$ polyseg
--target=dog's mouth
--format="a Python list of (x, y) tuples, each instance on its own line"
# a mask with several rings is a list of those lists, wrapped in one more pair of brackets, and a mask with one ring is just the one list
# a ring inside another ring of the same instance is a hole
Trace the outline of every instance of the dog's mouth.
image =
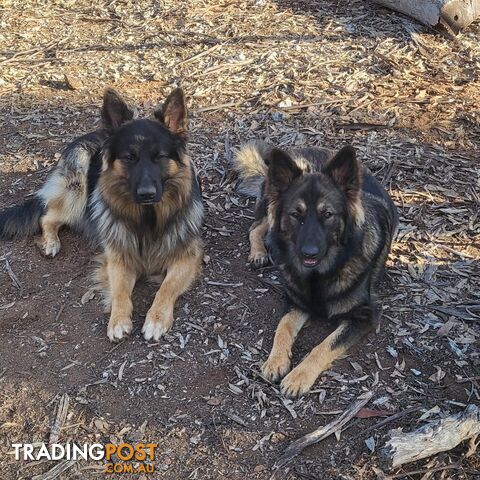
[(302, 260), (302, 265), (308, 268), (312, 268), (316, 267), (319, 263), (319, 259), (316, 257), (303, 257)]

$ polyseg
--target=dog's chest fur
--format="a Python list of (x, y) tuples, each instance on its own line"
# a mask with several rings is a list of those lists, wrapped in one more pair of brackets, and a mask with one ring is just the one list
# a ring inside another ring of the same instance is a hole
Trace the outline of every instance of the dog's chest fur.
[(193, 238), (199, 236), (203, 217), (203, 205), (200, 198), (195, 198), (172, 216), (160, 222), (152, 206), (144, 206), (142, 214), (136, 222), (120, 217), (113, 212), (97, 190), (93, 195), (93, 212), (92, 219), (95, 224), (97, 235), (105, 251), (116, 252), (121, 255), (124, 262), (147, 275), (160, 273), (171, 258), (176, 255), (190, 243)]
[(314, 271), (306, 274), (302, 274), (282, 268), (282, 274), (288, 298), (297, 306), (316, 317), (325, 319), (347, 313), (358, 305), (368, 301), (368, 289), (369, 275), (353, 277), (350, 272), (352, 265), (348, 264), (341, 268), (332, 275), (327, 276), (321, 275)]

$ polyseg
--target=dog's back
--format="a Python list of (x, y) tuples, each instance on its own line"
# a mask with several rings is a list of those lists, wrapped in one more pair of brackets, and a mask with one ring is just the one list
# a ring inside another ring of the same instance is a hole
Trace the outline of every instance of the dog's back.
[[(8, 207), (0, 212), (0, 239), (10, 239), (31, 236), (39, 233), (45, 218), (50, 219), (55, 223), (61, 219), (61, 223), (73, 227), (82, 227), (84, 223), (88, 197), (95, 185), (101, 168), (100, 149), (107, 136), (107, 131), (99, 130), (79, 137), (72, 141), (64, 150), (58, 162), (42, 187), (32, 198), (26, 200), (19, 205)], [(58, 253), (59, 245), (53, 237), (44, 242), (42, 246), (45, 254), (53, 256)]]

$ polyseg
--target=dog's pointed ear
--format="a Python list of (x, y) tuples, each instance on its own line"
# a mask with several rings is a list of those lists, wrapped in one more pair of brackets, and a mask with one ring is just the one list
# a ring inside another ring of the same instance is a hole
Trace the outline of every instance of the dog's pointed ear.
[(117, 92), (111, 88), (107, 88), (104, 93), (103, 100), (103, 104), (101, 112), (102, 121), (104, 128), (111, 131), (116, 129), (133, 118), (133, 112)]
[(184, 137), (187, 133), (188, 127), (188, 113), (182, 88), (176, 88), (169, 95), (161, 107), (154, 111), (154, 115), (156, 119), (165, 124), (170, 131)]
[(356, 157), (355, 149), (350, 145), (346, 145), (341, 149), (328, 161), (323, 169), (324, 173), (328, 174), (345, 193), (355, 193), (359, 190), (361, 182), (361, 171), (359, 163)]
[(355, 149), (351, 145), (347, 145), (337, 152), (335, 156), (328, 161), (322, 171), (331, 177), (334, 181), (344, 193), (346, 197), (349, 212), (353, 221), (356, 225), (361, 226), (365, 220), (365, 213), (361, 199), (360, 191), (362, 180), (362, 169), (360, 164), (356, 157)]
[(288, 188), (293, 181), (303, 173), (294, 160), (285, 152), (279, 149), (273, 149), (267, 162), (268, 166), (268, 182), (273, 189), (280, 193), (288, 189)]

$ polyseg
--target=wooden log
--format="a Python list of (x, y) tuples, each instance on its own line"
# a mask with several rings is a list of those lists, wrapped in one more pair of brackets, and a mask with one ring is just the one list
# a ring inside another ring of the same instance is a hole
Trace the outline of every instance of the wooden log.
[(398, 467), (403, 464), (416, 461), (453, 448), (465, 440), (477, 437), (480, 433), (480, 409), (472, 403), (462, 412), (427, 424), (412, 432), (404, 433), (400, 428), (390, 432), (390, 438), (380, 452), (380, 459), (386, 468)]
[(439, 29), (444, 32), (455, 35), (457, 34), (480, 16), (480, 0), (373, 0), (377, 3), (412, 17), (426, 25)]

